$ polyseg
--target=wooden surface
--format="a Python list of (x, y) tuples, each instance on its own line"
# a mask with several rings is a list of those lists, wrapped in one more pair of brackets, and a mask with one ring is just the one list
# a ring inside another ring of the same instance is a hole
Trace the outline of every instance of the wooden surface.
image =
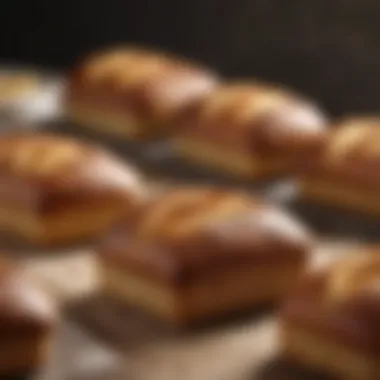
[[(17, 257), (31, 275), (53, 294), (62, 309), (63, 317), (57, 336), (53, 356), (48, 367), (38, 380), (199, 380), (272, 380), (324, 379), (318, 376), (292, 368), (276, 359), (276, 322), (275, 313), (270, 310), (255, 311), (248, 315), (190, 331), (179, 331), (152, 320), (134, 310), (130, 310), (101, 297), (96, 291), (98, 283), (96, 272), (96, 259), (90, 248), (50, 253), (37, 254), (19, 253)], [(346, 244), (328, 242), (320, 246), (315, 255), (317, 262), (322, 263), (347, 253)]]

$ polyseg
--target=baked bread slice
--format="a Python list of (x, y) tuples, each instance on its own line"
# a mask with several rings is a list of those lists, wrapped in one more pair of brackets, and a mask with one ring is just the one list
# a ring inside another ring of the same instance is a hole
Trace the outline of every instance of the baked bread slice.
[(113, 223), (139, 201), (142, 191), (138, 177), (133, 169), (103, 149), (74, 139), (44, 134), (24, 134), (20, 135), (0, 135), (0, 229), (36, 244), (53, 244), (70, 243), (87, 238), (93, 238), (104, 232)]
[(139, 307), (164, 320), (185, 325), (199, 322), (280, 300), (292, 287), (304, 265), (312, 245), (312, 239), (304, 227), (277, 207), (245, 194), (214, 188), (195, 187), (191, 188), (184, 187), (167, 191), (153, 197), (105, 239), (99, 250), (100, 269), (105, 292), (129, 304)]

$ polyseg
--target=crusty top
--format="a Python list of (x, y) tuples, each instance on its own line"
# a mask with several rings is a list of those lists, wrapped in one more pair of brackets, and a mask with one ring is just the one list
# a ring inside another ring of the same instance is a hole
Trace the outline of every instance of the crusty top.
[(310, 248), (311, 240), (309, 233), (291, 217), (276, 207), (245, 194), (214, 188), (179, 188), (154, 197), (144, 205), (109, 236), (105, 240), (100, 250), (100, 256), (105, 261), (138, 271), (165, 281), (185, 282), (195, 276), (207, 275), (210, 271), (224, 270), (231, 267), (243, 268), (247, 263), (278, 265), (303, 261), (307, 252)]
[(218, 82), (215, 74), (195, 63), (165, 54), (161, 52), (136, 48), (124, 48), (120, 47), (94, 54), (79, 65), (70, 80), (69, 87), (69, 102), (92, 106), (96, 105), (105, 110), (114, 110), (120, 112), (128, 112), (129, 116), (155, 123), (166, 122), (179, 114), (210, 91)]
[(296, 152), (301, 148), (307, 150), (311, 149), (322, 137), (325, 131), (326, 119), (320, 110), (312, 103), (285, 89), (261, 83), (247, 83), (233, 82), (216, 88), (201, 104), (195, 113), (189, 115), (183, 121), (185, 135), (196, 138), (207, 139), (225, 146), (232, 146), (260, 154), (276, 154), (283, 151)]
[(132, 200), (139, 195), (139, 182), (136, 174), (132, 168), (126, 165), (106, 151), (98, 147), (70, 138), (59, 136), (49, 135), (41, 134), (7, 135), (0, 136), (0, 200), (39, 207), (66, 206), (71, 204), (75, 201), (95, 202), (107, 200), (122, 199)]
[(295, 323), (301, 328), (328, 334), (331, 338), (356, 347), (362, 349), (379, 352), (380, 348), (380, 264), (379, 247), (371, 247), (356, 255), (338, 262), (326, 268), (307, 274), (285, 306), (284, 311), (285, 321)]
[(0, 344), (11, 340), (26, 339), (31, 336), (35, 336), (53, 328), (57, 317), (56, 311), (54, 303), (46, 293), (30, 280), (22, 270), (1, 257), (0, 264)]
[(362, 186), (367, 186), (380, 185), (380, 174), (377, 167), (380, 163), (380, 118), (372, 117), (351, 117), (339, 121), (327, 134), (323, 145), (319, 152), (320, 153), (301, 165), (301, 173), (308, 177), (314, 177), (319, 178)]
[(344, 120), (337, 124), (335, 128), (330, 131), (328, 142), (327, 140), (325, 154), (327, 159), (333, 162), (341, 162), (347, 160), (359, 158), (370, 160), (380, 160), (380, 149), (379, 145), (380, 133), (379, 129), (380, 125), (380, 118), (366, 118), (349, 118)]

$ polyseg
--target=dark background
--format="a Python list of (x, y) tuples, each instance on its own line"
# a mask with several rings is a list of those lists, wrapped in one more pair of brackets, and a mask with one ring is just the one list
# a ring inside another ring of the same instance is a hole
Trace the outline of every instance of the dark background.
[(159, 47), (201, 60), (230, 77), (256, 77), (287, 84), (316, 98), (335, 114), (370, 112), (380, 111), (380, 2), (376, 0), (153, 0), (149, 1), (127, 0), (38, 1), (2, 0), (0, 15), (0, 57), (4, 61), (30, 63), (60, 69), (67, 69), (80, 57), (87, 52), (106, 45), (121, 42), (135, 42)]

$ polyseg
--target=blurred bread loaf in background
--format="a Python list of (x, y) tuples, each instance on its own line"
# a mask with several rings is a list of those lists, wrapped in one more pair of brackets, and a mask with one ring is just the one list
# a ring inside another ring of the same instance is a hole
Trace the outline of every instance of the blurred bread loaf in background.
[(120, 47), (93, 54), (78, 64), (69, 78), (66, 99), (66, 114), (69, 119), (81, 126), (87, 127), (95, 131), (118, 138), (130, 139), (151, 138), (170, 135), (177, 128), (176, 119), (189, 109), (213, 89), (217, 82), (217, 77), (214, 72), (188, 60), (153, 50), (131, 47)]
[(247, 81), (227, 83), (221, 85), (212, 92), (199, 104), (198, 108), (181, 120), (182, 124), (174, 141), (174, 147), (182, 156), (199, 165), (210, 166), (237, 176), (241, 176), (253, 179), (261, 179), (266, 177), (281, 176), (290, 172), (295, 162), (313, 154), (323, 140), (328, 121), (321, 109), (310, 101), (280, 86)]

